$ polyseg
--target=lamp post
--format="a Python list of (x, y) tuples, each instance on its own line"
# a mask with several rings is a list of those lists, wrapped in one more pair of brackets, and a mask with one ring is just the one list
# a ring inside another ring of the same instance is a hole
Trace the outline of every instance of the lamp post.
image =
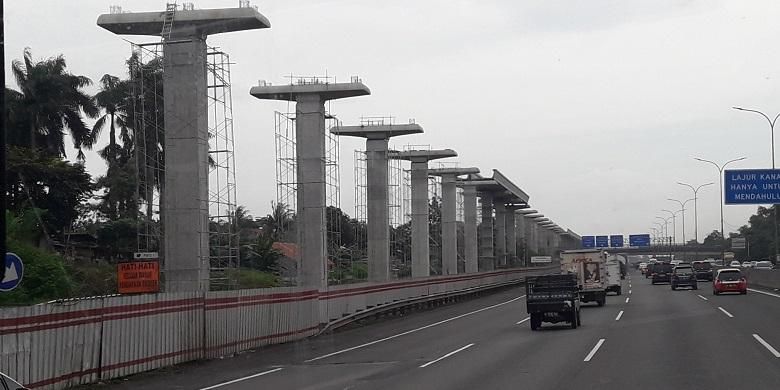
[(745, 160), (747, 157), (742, 157), (735, 159), (729, 160), (722, 164), (717, 163), (712, 161), (696, 157), (694, 157), (694, 160), (711, 164), (715, 166), (719, 173), (720, 203), (719, 201), (720, 213), (720, 222), (721, 228), (720, 230), (722, 238), (725, 242), (724, 227), (723, 206), (724, 202), (723, 187), (723, 172), (727, 165), (738, 161)]
[(685, 205), (689, 202), (693, 200), (693, 198), (683, 201), (679, 201), (681, 200), (671, 198), (667, 198), (667, 200), (677, 202), (680, 206), (680, 210), (682, 218), (682, 235), (683, 247), (684, 249), (687, 244), (687, 242), (685, 238)]
[(693, 187), (695, 186), (682, 182), (678, 182), (677, 184), (689, 187), (693, 191), (694, 195), (694, 213), (695, 235), (695, 240), (698, 245), (698, 226), (697, 209), (697, 205), (698, 191), (702, 188), (709, 185), (715, 184), (712, 182), (700, 185), (697, 187)]
[[(772, 169), (776, 169), (775, 160), (775, 153), (774, 130), (775, 125), (780, 117), (780, 113), (777, 114), (774, 119), (770, 119), (767, 115), (760, 111), (738, 107), (732, 107), (737, 110), (756, 113), (764, 117), (770, 125), (771, 141)], [(777, 262), (780, 257), (780, 248), (778, 245), (778, 234), (777, 211), (778, 206), (776, 203), (773, 207), (774, 231), (775, 262)]]
[(668, 239), (670, 246), (670, 253), (671, 251), (671, 243), (669, 239), (668, 228), (668, 226), (670, 218), (665, 218), (658, 216), (654, 217), (661, 220), (664, 222), (664, 241), (667, 241)]
[(663, 209), (660, 211), (667, 212), (671, 215), (672, 219), (672, 225), (673, 229), (672, 236), (674, 238), (674, 242), (676, 245), (676, 216), (680, 211), (678, 210), (677, 212), (673, 212), (667, 209)]

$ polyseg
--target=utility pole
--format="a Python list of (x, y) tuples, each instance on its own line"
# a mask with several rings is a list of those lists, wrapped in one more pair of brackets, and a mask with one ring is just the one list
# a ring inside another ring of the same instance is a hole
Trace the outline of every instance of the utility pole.
[[(720, 199), (719, 203), (720, 213), (720, 230), (721, 236), (725, 243), (724, 225), (723, 207), (724, 203), (723, 186), (723, 171), (728, 164), (746, 159), (746, 157), (742, 157), (730, 160), (722, 164), (718, 164), (712, 161), (696, 157), (694, 157), (694, 160), (711, 164), (715, 166), (719, 173), (719, 181)], [(725, 250), (725, 244), (724, 245), (721, 251), (721, 261), (723, 258), (723, 253)]]

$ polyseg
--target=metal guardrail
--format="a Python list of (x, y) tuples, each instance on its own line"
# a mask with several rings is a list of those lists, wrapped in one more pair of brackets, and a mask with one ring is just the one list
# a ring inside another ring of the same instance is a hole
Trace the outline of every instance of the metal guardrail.
[(481, 292), (504, 287), (521, 284), (525, 282), (525, 276), (521, 276), (520, 278), (507, 281), (478, 286), (452, 291), (417, 297), (403, 299), (396, 301), (376, 306), (350, 314), (338, 319), (328, 322), (315, 336), (321, 335), (365, 318), (379, 315), (406, 307), (465, 295), (474, 294)]

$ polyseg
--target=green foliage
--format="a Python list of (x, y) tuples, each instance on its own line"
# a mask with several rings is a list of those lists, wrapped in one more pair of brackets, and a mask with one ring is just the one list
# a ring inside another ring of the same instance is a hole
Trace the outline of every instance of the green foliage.
[(266, 272), (276, 272), (277, 270), (278, 261), (283, 255), (273, 248), (274, 241), (268, 234), (262, 234), (257, 237), (256, 241), (252, 244), (244, 246), (244, 250), (245, 256), (242, 260), (242, 265), (248, 268)]
[(96, 231), (97, 243), (99, 247), (108, 249), (108, 254), (113, 258), (123, 258), (128, 259), (135, 250), (137, 245), (137, 224), (135, 220), (131, 219), (121, 219), (113, 221), (109, 221), (99, 224)]
[(71, 297), (74, 291), (73, 283), (64, 268), (62, 258), (58, 255), (35, 247), (12, 238), (7, 238), (8, 250), (15, 253), (22, 258), (24, 265), (24, 273), (21, 285), (12, 291), (0, 293), (0, 305), (9, 305), (32, 304), (55, 299)]
[(241, 268), (240, 269), (230, 270), (228, 272), (228, 277), (237, 281), (238, 287), (239, 289), (262, 288), (277, 287), (280, 285), (278, 277), (271, 273), (251, 269)]
[(762, 207), (758, 207), (757, 212), (749, 218), (748, 225), (742, 226), (739, 230), (740, 235), (746, 238), (747, 243), (750, 249), (750, 257), (753, 259), (774, 259), (775, 250), (774, 245), (775, 219), (774, 211), (775, 205), (770, 208)]
[(20, 213), (27, 209), (34, 208), (46, 210), (43, 220), (49, 233), (59, 235), (77, 216), (77, 207), (91, 196), (94, 187), (90, 177), (82, 164), (74, 164), (63, 160), (58, 157), (49, 156), (30, 149), (11, 147), (8, 148), (6, 174), (7, 178), (7, 206), (9, 210)]
[(83, 263), (65, 265), (65, 269), (73, 282), (73, 286), (72, 297), (83, 297), (104, 295), (117, 293), (117, 266), (114, 264), (110, 264), (102, 262), (91, 262), (93, 263), (81, 262)]

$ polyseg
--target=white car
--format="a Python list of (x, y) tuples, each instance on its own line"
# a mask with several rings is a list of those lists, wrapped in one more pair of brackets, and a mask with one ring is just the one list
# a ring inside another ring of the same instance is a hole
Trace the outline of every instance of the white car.
[(769, 261), (759, 261), (755, 264), (754, 269), (761, 270), (769, 270), (773, 269), (773, 264)]
[(747, 261), (743, 261), (741, 265), (742, 268), (751, 268), (752, 266), (751, 262)]
[(735, 260), (730, 262), (729, 267), (741, 267), (741, 263), (738, 261)]

